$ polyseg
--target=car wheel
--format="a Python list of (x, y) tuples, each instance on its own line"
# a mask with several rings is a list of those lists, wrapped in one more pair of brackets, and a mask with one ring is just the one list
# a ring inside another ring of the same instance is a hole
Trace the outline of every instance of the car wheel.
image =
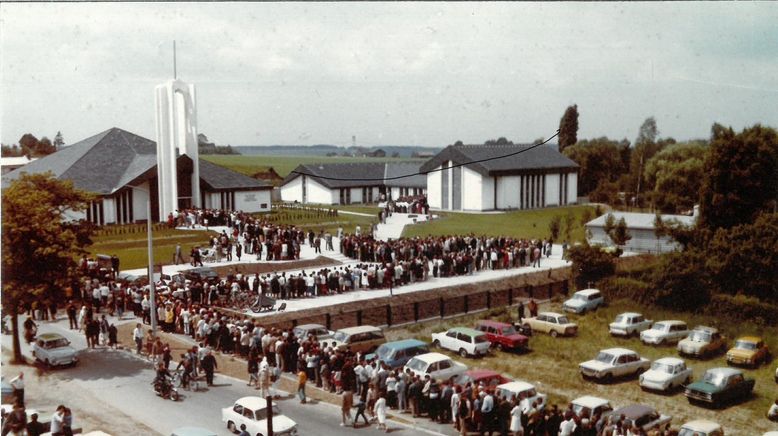
[(558, 336), (558, 332), (554, 330), (553, 329), (550, 333), (550, 334), (553, 338), (557, 338)]
[(43, 363), (46, 368), (50, 369), (52, 366), (49, 360), (47, 358)]
[(465, 349), (461, 349), (460, 348), (459, 353), (460, 356), (465, 358), (468, 357), (468, 354), (466, 350)]
[(602, 381), (607, 384), (610, 384), (613, 380), (613, 375), (612, 373), (608, 373), (603, 376)]
[(660, 339), (658, 343), (657, 342), (657, 346), (664, 346), (665, 344), (665, 339)]
[(499, 343), (497, 345), (497, 349), (500, 351), (504, 351), (504, 347), (503, 344)]
[(228, 421), (227, 426), (228, 430), (232, 433), (236, 433), (236, 429), (235, 425), (232, 421)]
[(432, 343), (432, 346), (435, 348), (440, 348), (440, 342), (438, 340), (434, 340)]

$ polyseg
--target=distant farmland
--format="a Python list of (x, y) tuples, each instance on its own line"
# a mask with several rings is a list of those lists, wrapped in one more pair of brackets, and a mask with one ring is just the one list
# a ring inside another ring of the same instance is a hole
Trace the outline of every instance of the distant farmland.
[(267, 156), (225, 155), (202, 155), (201, 158), (250, 176), (259, 171), (272, 166), (281, 177), (286, 177), (297, 165), (305, 163), (334, 163), (357, 162), (396, 162), (422, 160), (406, 158), (381, 158), (359, 157), (345, 157), (337, 156), (333, 157), (319, 156)]

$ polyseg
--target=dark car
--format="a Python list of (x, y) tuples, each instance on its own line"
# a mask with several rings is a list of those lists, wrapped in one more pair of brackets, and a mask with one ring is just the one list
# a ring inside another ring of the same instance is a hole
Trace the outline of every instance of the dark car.
[(200, 267), (198, 268), (194, 268), (183, 272), (185, 279), (193, 281), (204, 281), (210, 283), (214, 283), (219, 281), (219, 276), (216, 271), (210, 268), (206, 267)]
[(755, 380), (745, 378), (742, 370), (734, 368), (713, 368), (706, 371), (702, 380), (690, 384), (686, 387), (685, 395), (690, 403), (699, 403), (706, 404), (717, 407), (729, 402), (735, 401), (751, 395), (755, 384)]
[(491, 344), (501, 350), (523, 350), (527, 348), (528, 342), (528, 337), (518, 333), (513, 325), (506, 323), (488, 320), (483, 320), (478, 322), (476, 329), (485, 333)]
[(641, 429), (646, 432), (653, 429), (658, 429), (667, 430), (670, 426), (671, 416), (661, 414), (653, 408), (649, 406), (638, 404), (634, 404), (617, 409), (612, 412), (612, 416), (617, 417), (623, 415), (628, 426), (627, 428), (633, 424), (637, 425)]

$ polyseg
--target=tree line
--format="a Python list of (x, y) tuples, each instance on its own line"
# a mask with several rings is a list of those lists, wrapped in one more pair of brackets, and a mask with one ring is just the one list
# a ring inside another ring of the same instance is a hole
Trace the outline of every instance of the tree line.
[(65, 144), (62, 134), (58, 131), (53, 141), (45, 136), (39, 139), (30, 133), (26, 133), (19, 139), (18, 144), (7, 145), (2, 143), (1, 150), (2, 157), (16, 157), (25, 156), (29, 158), (46, 156), (53, 153), (62, 148)]

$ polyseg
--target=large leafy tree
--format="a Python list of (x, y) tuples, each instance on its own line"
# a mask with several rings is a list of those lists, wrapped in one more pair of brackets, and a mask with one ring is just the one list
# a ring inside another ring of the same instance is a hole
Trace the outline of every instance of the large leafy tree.
[(577, 105), (572, 105), (567, 108), (560, 121), (559, 132), (559, 150), (562, 151), (566, 148), (573, 145), (577, 142), (578, 122), (578, 115)]
[(706, 141), (692, 141), (670, 145), (646, 162), (644, 172), (645, 192), (650, 195), (653, 205), (660, 211), (664, 213), (676, 213), (683, 210), (687, 210), (699, 202), (699, 194), (703, 177), (703, 165), (708, 148)]
[(91, 194), (75, 189), (70, 181), (59, 181), (51, 174), (24, 174), (2, 193), (2, 302), (12, 319), (14, 361), (22, 362), (20, 347), (17, 316), (23, 307), (35, 301), (45, 301), (59, 298), (61, 289), (69, 283), (70, 275), (76, 269), (75, 259), (85, 252), (85, 247), (90, 244), (93, 228), (88, 222), (67, 220), (67, 213), (83, 211), (93, 198)]
[(700, 224), (711, 229), (728, 228), (745, 223), (751, 223), (761, 211), (775, 210), (778, 203), (778, 135), (774, 129), (757, 124), (736, 134), (731, 128), (724, 128), (717, 124), (712, 128), (713, 134), (710, 150), (704, 163), (704, 176), (701, 191), (700, 214)]
[(721, 292), (732, 295), (744, 294), (756, 297), (764, 301), (778, 302), (778, 213), (766, 213), (760, 215), (754, 223), (738, 225), (730, 229), (718, 229), (705, 250), (705, 264), (713, 282)]
[(574, 246), (569, 248), (566, 254), (568, 259), (572, 262), (573, 275), (577, 289), (583, 289), (591, 284), (614, 274), (615, 270), (614, 256), (598, 246), (592, 246), (585, 242), (583, 244)]
[(578, 163), (580, 167), (578, 182), (579, 195), (587, 195), (596, 189), (599, 184), (603, 183), (616, 182), (621, 174), (626, 170), (622, 163), (622, 149), (630, 144), (627, 140), (617, 141), (611, 140), (605, 137), (595, 139), (579, 141), (575, 144), (564, 149), (563, 154)]

